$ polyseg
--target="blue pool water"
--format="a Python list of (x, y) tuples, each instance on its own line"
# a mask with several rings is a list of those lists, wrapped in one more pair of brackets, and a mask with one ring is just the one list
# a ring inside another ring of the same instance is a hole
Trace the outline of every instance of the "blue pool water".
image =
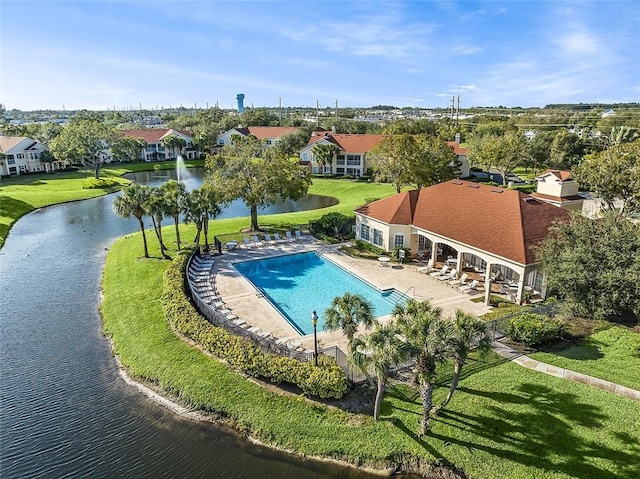
[(347, 292), (361, 295), (374, 306), (374, 318), (390, 314), (396, 302), (407, 299), (395, 289), (380, 291), (338, 266), (314, 252), (301, 253), (238, 263), (233, 266), (258, 289), (264, 293), (266, 298), (280, 311), (287, 320), (300, 334), (305, 335), (314, 332), (310, 318), (312, 311), (316, 310), (319, 317), (318, 324), (318, 332), (324, 329), (324, 311), (329, 308), (333, 299)]

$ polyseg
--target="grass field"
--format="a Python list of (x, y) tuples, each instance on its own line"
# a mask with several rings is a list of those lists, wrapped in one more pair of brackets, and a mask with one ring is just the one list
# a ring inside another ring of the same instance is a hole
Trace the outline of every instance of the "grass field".
[(611, 327), (611, 328), (600, 331), (587, 338), (582, 344), (572, 346), (563, 350), (551, 352), (541, 352), (530, 354), (532, 358), (549, 364), (579, 372), (626, 386), (640, 391), (640, 334), (623, 327)]
[[(249, 381), (181, 341), (168, 328), (160, 306), (161, 275), (168, 262), (159, 259), (141, 260), (141, 243), (138, 234), (121, 238), (109, 252), (103, 279), (104, 300), (102, 309), (105, 333), (112, 338), (115, 351), (133, 376), (160, 386), (192, 406), (228, 417), (240, 430), (267, 443), (303, 454), (341, 459), (360, 465), (387, 466), (399, 463), (428, 463), (438, 460), (449, 461), (476, 478), (634, 478), (640, 476), (640, 404), (606, 392), (525, 369), (505, 361), (493, 354), (483, 360), (476, 357), (464, 372), (459, 391), (447, 409), (435, 420), (429, 437), (419, 438), (415, 434), (420, 413), (420, 401), (415, 391), (402, 384), (390, 388), (383, 403), (381, 421), (374, 423), (370, 417), (352, 414), (298, 397), (282, 396)], [(244, 224), (245, 220), (213, 221), (213, 234), (225, 233)], [(435, 395), (436, 401), (444, 398), (447, 384), (445, 380)], [(278, 225), (275, 217), (264, 217), (264, 223)], [(446, 380), (451, 370), (443, 369), (441, 378)], [(190, 236), (193, 231), (185, 228), (184, 234)], [(301, 213), (295, 221), (304, 222)], [(318, 181), (316, 188), (325, 187)]]

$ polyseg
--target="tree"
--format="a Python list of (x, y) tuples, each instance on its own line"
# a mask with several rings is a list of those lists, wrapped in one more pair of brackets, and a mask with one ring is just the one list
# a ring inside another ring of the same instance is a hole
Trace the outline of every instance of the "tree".
[(453, 334), (451, 340), (454, 365), (454, 373), (448, 395), (438, 409), (444, 408), (450, 401), (457, 388), (462, 370), (463, 366), (465, 365), (471, 350), (476, 349), (483, 353), (489, 352), (491, 344), (486, 334), (486, 322), (473, 315), (466, 313), (460, 309), (456, 309), (455, 316), (451, 319), (453, 326)]
[(163, 241), (162, 232), (162, 223), (167, 206), (166, 200), (162, 190), (158, 187), (151, 187), (150, 194), (144, 206), (147, 214), (151, 217), (155, 233), (159, 243), (162, 256), (166, 259), (170, 259), (166, 252), (166, 248)]
[(367, 162), (374, 171), (376, 181), (390, 181), (394, 186), (398, 194), (404, 186), (410, 185), (412, 167), (418, 160), (419, 148), (414, 136), (410, 134), (387, 135), (376, 145), (371, 150), (367, 156)]
[(173, 180), (170, 180), (160, 186), (161, 190), (165, 199), (166, 213), (174, 219), (177, 249), (181, 250), (181, 242), (179, 226), (180, 218), (180, 213), (182, 212), (186, 199), (186, 189), (184, 183)]
[(205, 249), (209, 249), (208, 236), (209, 219), (214, 218), (221, 212), (221, 202), (217, 191), (211, 184), (205, 183), (200, 188), (193, 190), (186, 195), (183, 210), (185, 214), (186, 221), (195, 223), (197, 232), (194, 241), (199, 246), (201, 232), (204, 232)]
[(275, 146), (282, 154), (284, 156), (288, 157), (297, 156), (300, 150), (306, 146), (311, 136), (311, 127), (300, 127), (297, 132), (287, 133), (280, 137)]
[[(576, 179), (585, 187), (589, 187), (602, 201), (602, 210), (629, 216), (640, 211), (640, 140), (631, 143), (623, 143), (609, 148), (599, 153), (594, 154), (572, 169)], [(616, 207), (616, 200), (620, 203), (620, 208)]]
[(551, 145), (550, 154), (550, 161), (553, 166), (557, 168), (568, 168), (581, 162), (585, 153), (585, 147), (580, 137), (576, 134), (563, 129), (556, 133)]
[(70, 122), (50, 144), (49, 149), (58, 160), (82, 161), (93, 168), (95, 179), (99, 178), (100, 169), (108, 156), (107, 152), (118, 139), (118, 133), (113, 129), (98, 121), (90, 119)]
[(325, 174), (325, 169), (327, 164), (331, 165), (333, 160), (334, 155), (338, 154), (339, 148), (335, 144), (331, 143), (317, 143), (313, 146), (312, 151), (316, 163), (321, 166), (323, 177)]
[(415, 371), (423, 408), (423, 413), (419, 430), (420, 435), (424, 435), (428, 432), (430, 418), (434, 411), (433, 402), (433, 392), (436, 380), (436, 366), (447, 359), (451, 354), (453, 331), (451, 322), (442, 318), (440, 309), (427, 302), (419, 302), (411, 299), (404, 305), (397, 303), (392, 314), (406, 340), (411, 352), (411, 356), (416, 359)]
[(489, 133), (481, 135), (474, 134), (470, 142), (469, 153), (473, 161), (485, 167), (489, 176), (492, 168), (498, 171), (502, 177), (503, 185), (507, 184), (507, 175), (512, 172), (515, 167), (522, 163), (526, 155), (526, 141), (523, 135), (516, 131), (509, 130), (502, 134)]
[(378, 420), (383, 397), (388, 379), (391, 367), (407, 358), (409, 352), (406, 344), (399, 335), (399, 329), (394, 322), (383, 324), (376, 321), (372, 331), (368, 333), (355, 337), (351, 343), (350, 356), (351, 362), (365, 374), (372, 374), (376, 376), (377, 382), (377, 388), (374, 407), (374, 419)]
[(525, 155), (524, 166), (533, 168), (532, 169), (535, 176), (538, 171), (549, 163), (551, 145), (554, 135), (552, 132), (543, 131), (539, 131), (527, 142)]
[(258, 217), (258, 208), (270, 206), (280, 199), (297, 200), (306, 194), (311, 181), (310, 176), (301, 170), (296, 158), (286, 158), (274, 148), (268, 147), (252, 136), (246, 137), (235, 137), (231, 145), (225, 145), (218, 155), (208, 157), (207, 164), (210, 172), (207, 181), (214, 185), (220, 202), (228, 202), (240, 197), (250, 210), (251, 222), (251, 230), (259, 232)]
[(410, 169), (410, 176), (408, 179), (409, 184), (414, 186), (418, 189), (456, 178), (459, 172), (460, 164), (454, 152), (454, 149), (439, 138), (422, 135), (417, 135), (416, 140), (418, 149), (416, 158)]
[(174, 134), (169, 134), (171, 135), (166, 136), (162, 141), (164, 145), (168, 150), (172, 150), (174, 154), (177, 152), (176, 157), (182, 154), (183, 149), (185, 148), (187, 144), (184, 138), (181, 137)]
[(131, 162), (139, 161), (141, 158), (141, 150), (146, 147), (146, 142), (144, 139), (121, 135), (119, 139), (111, 145), (111, 151), (114, 157), (120, 161)]
[(573, 314), (587, 318), (604, 319), (612, 315), (621, 315), (630, 312), (639, 320), (640, 316), (640, 225), (620, 215), (606, 215), (602, 218), (595, 220), (576, 215), (571, 222), (558, 223), (551, 228), (550, 234), (537, 250), (536, 255), (542, 266), (549, 289), (558, 293)]
[(142, 234), (144, 249), (144, 257), (149, 258), (148, 248), (143, 219), (145, 214), (145, 206), (150, 195), (150, 187), (132, 183), (122, 190), (122, 194), (114, 200), (113, 207), (115, 212), (120, 216), (126, 218), (133, 216), (138, 220), (140, 229)]
[(367, 330), (374, 324), (373, 307), (366, 299), (359, 295), (347, 292), (342, 296), (334, 298), (330, 307), (324, 312), (325, 318), (324, 329), (328, 331), (334, 331), (341, 328), (343, 333), (347, 338), (349, 343), (352, 342), (359, 325), (363, 324)]

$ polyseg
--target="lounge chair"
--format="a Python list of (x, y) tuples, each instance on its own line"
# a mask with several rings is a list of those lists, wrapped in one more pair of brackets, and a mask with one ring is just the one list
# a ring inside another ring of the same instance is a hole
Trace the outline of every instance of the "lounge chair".
[(468, 274), (467, 273), (463, 273), (459, 279), (454, 279), (447, 282), (448, 285), (453, 287), (454, 286), (461, 286), (465, 284), (468, 278)]
[(284, 234), (286, 235), (286, 240), (290, 242), (295, 241), (295, 239), (292, 235), (290, 231), (288, 231)]
[(428, 273), (432, 272), (433, 268), (433, 260), (430, 259), (427, 263), (426, 265), (421, 265), (416, 267), (416, 271), (420, 273)]
[(457, 269), (453, 268), (449, 273), (441, 275), (435, 277), (435, 279), (441, 282), (449, 281), (455, 279), (457, 275)]
[(440, 275), (444, 275), (448, 270), (450, 268), (446, 265), (444, 265), (441, 269), (441, 270), (429, 273), (430, 276), (432, 277), (436, 277)]
[(250, 238), (246, 237), (244, 239), (245, 248), (248, 249), (252, 247), (252, 244)]
[(272, 239), (270, 234), (266, 234), (265, 237), (265, 242), (269, 244), (274, 244), (277, 242), (273, 239)]
[(299, 240), (303, 239), (303, 237), (300, 231), (301, 230), (297, 230), (296, 229), (295, 234), (296, 239), (300, 239)]
[(458, 291), (466, 293), (470, 292), (476, 289), (478, 285), (478, 281), (474, 279), (471, 283), (463, 285), (458, 287)]
[(275, 233), (274, 236), (274, 238), (275, 242), (279, 243), (283, 243), (286, 241), (280, 237), (279, 233)]
[(257, 247), (263, 246), (264, 244), (261, 240), (260, 241), (257, 235), (254, 235), (253, 238), (253, 245)]

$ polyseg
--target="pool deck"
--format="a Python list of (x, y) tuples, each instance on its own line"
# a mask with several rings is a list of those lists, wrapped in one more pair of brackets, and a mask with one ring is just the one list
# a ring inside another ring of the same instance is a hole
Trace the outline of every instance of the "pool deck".
[[(452, 316), (457, 308), (475, 315), (481, 315), (492, 309), (482, 303), (475, 303), (470, 300), (483, 293), (476, 293), (472, 295), (462, 293), (429, 277), (416, 271), (416, 264), (409, 264), (383, 267), (376, 261), (349, 257), (338, 250), (339, 245), (328, 246), (306, 235), (303, 240), (281, 243), (254, 248), (239, 247), (230, 252), (224, 251), (222, 255), (217, 256), (212, 272), (216, 277), (217, 288), (226, 305), (238, 316), (249, 324), (270, 332), (275, 338), (290, 338), (309, 350), (313, 350), (313, 334), (302, 336), (271, 306), (267, 299), (261, 296), (251, 283), (235, 270), (232, 263), (253, 259), (260, 259), (273, 256), (308, 251), (319, 251), (326, 257), (380, 289), (394, 288), (417, 300), (429, 300), (432, 304), (441, 308), (444, 317)], [(347, 353), (347, 341), (340, 331), (328, 332), (318, 330), (319, 349), (336, 345)], [(313, 298), (309, 298), (309, 316), (314, 309)], [(318, 315), (322, 315), (324, 311), (318, 311)], [(386, 315), (382, 320), (390, 318)]]

